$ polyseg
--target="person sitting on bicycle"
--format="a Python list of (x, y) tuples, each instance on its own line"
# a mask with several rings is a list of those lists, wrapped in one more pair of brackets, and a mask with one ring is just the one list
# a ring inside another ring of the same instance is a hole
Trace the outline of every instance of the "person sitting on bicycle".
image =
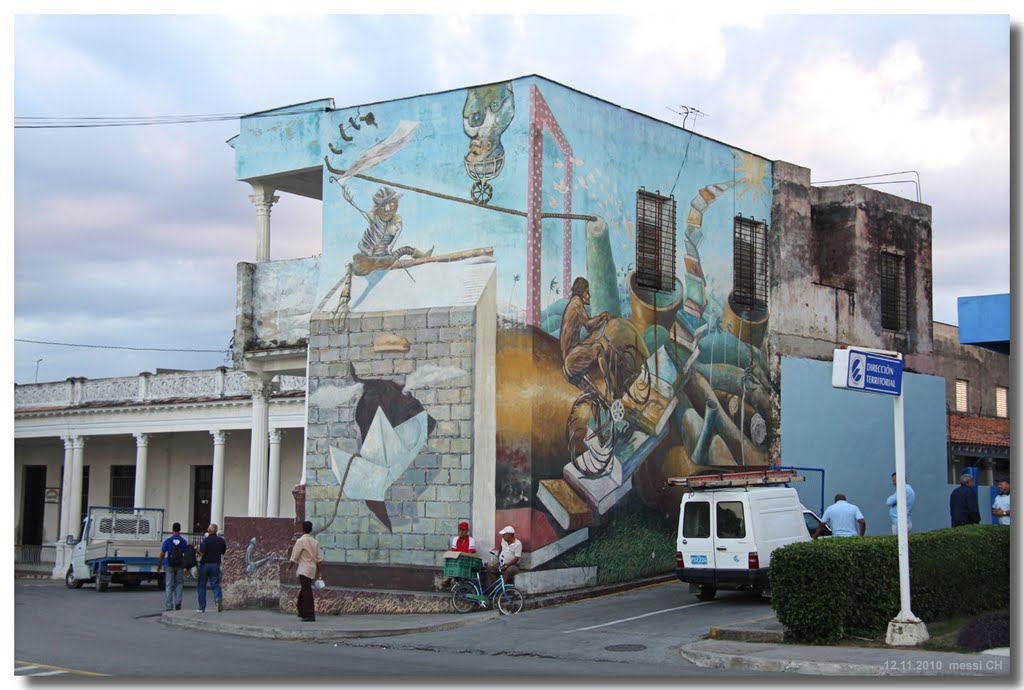
[[(571, 296), (563, 313), (560, 334), (561, 349), (563, 360), (563, 372), (569, 382), (585, 391), (583, 380), (595, 362), (602, 368), (604, 344), (601, 339), (604, 330), (598, 328), (612, 319), (608, 311), (591, 318), (586, 307), (590, 304), (589, 281), (581, 276), (575, 279), (571, 288)], [(588, 333), (586, 339), (581, 339), (580, 332), (585, 327)]]
[(520, 571), (518, 564), (522, 555), (522, 544), (515, 536), (515, 529), (511, 526), (506, 526), (498, 533), (502, 535), (501, 549), (497, 569), (489, 563), (486, 569), (487, 581), (484, 587), (488, 587), (496, 581), (499, 573), (503, 575), (506, 585), (511, 585), (515, 577)]
[(475, 540), (469, 534), (469, 523), (464, 521), (459, 523), (458, 528), (458, 536), (451, 538), (450, 546), (450, 550), (455, 552), (471, 554), (476, 554), (476, 549)]

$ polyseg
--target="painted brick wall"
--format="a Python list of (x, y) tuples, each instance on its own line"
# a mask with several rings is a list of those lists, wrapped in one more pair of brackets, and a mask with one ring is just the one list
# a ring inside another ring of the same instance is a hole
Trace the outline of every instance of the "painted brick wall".
[[(473, 495), (473, 380), (475, 335), (473, 307), (458, 307), (375, 313), (350, 313), (340, 319), (312, 319), (311, 324), (306, 472), (307, 519), (311, 520), (317, 533), (327, 561), (354, 564), (362, 563), (440, 567), (450, 537), (457, 532), (457, 522), (470, 518)], [(417, 399), (436, 423), (427, 445), (386, 493), (385, 502), (392, 527), (390, 532), (371, 512), (363, 500), (338, 499), (338, 483), (330, 464), (329, 447), (333, 444), (351, 453), (357, 452), (361, 441), (355, 418), (360, 389), (350, 373), (350, 363), (359, 379), (385, 379), (410, 388), (406, 391)], [(409, 341), (408, 352), (379, 352), (373, 347), (379, 336), (396, 335)]]

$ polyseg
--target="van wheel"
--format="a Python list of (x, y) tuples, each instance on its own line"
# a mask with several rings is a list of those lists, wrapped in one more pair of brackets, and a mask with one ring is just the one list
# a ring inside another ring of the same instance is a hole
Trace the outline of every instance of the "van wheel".
[(74, 575), (73, 567), (69, 567), (65, 579), (65, 583), (67, 588), (72, 589), (77, 589), (83, 587), (83, 581), (75, 578)]
[(716, 587), (706, 586), (700, 586), (696, 598), (701, 601), (711, 601), (715, 598), (717, 591)]

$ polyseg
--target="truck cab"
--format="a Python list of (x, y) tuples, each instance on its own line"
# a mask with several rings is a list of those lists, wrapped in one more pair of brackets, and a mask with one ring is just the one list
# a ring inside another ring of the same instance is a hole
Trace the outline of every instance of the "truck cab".
[(688, 490), (681, 499), (677, 538), (677, 577), (690, 586), (700, 600), (711, 601), (719, 589), (747, 589), (763, 592), (768, 588), (768, 572), (773, 550), (791, 543), (810, 540), (820, 520), (801, 504), (796, 490), (787, 484), (804, 479), (789, 470), (706, 475), (668, 480), (669, 484), (685, 486)]

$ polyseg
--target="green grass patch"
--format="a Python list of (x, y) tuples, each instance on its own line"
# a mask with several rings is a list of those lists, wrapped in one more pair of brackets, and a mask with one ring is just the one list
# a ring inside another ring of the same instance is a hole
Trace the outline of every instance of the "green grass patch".
[(644, 577), (670, 573), (675, 569), (676, 533), (674, 526), (665, 525), (659, 515), (635, 501), (628, 501), (609, 510), (605, 526), (590, 528), (590, 539), (553, 561), (551, 567), (556, 568), (598, 566), (598, 585), (612, 584)]

